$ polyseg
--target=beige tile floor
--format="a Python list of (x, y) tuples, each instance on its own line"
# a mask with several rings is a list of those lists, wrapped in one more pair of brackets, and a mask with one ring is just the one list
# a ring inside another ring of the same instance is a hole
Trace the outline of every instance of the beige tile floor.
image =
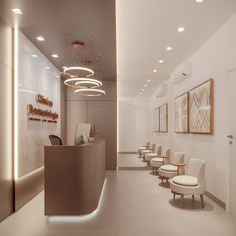
[(43, 215), (43, 193), (40, 194), (19, 211), (9, 217), (0, 224), (0, 236), (96, 236), (151, 236), (155, 235), (166, 236), (190, 236), (236, 236), (236, 219), (229, 215), (222, 209), (206, 197), (206, 208), (202, 211), (198, 197), (194, 205), (189, 197), (185, 199), (183, 209), (179, 209), (179, 203), (178, 198), (174, 204), (170, 190), (165, 186), (160, 186), (158, 177), (151, 174), (149, 170), (121, 170), (119, 171), (108, 171), (106, 174), (106, 184), (103, 196), (98, 213), (92, 218), (86, 221), (80, 221), (79, 218), (48, 218)]

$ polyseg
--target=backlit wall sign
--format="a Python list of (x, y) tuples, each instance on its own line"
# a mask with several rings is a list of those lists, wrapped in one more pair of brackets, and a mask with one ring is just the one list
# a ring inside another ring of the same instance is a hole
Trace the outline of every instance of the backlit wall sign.
[[(57, 123), (57, 120), (59, 116), (58, 113), (54, 112), (50, 111), (52, 110), (37, 108), (32, 105), (33, 104), (28, 104), (27, 107), (27, 111), (28, 119), (32, 121), (44, 122), (53, 123)], [(37, 95), (36, 98), (36, 102), (48, 107), (53, 107), (53, 102), (41, 95)]]

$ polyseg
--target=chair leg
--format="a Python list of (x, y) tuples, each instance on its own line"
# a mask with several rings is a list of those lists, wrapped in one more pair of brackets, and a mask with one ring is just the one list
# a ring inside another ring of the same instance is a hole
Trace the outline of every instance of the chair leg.
[(182, 209), (183, 207), (183, 202), (184, 196), (185, 195), (181, 194), (181, 200), (180, 205)]
[(192, 195), (192, 199), (194, 202), (194, 195)]
[(200, 194), (202, 208), (204, 209), (204, 198), (202, 193), (201, 196)]
[(173, 193), (173, 202), (175, 199), (176, 193)]
[(154, 167), (152, 167), (152, 171), (154, 174)]
[(164, 178), (162, 176), (161, 179), (161, 183), (163, 183)]

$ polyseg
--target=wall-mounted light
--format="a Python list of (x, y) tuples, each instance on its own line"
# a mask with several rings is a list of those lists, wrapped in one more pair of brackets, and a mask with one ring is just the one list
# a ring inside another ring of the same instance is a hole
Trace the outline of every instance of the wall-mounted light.
[(18, 158), (19, 153), (18, 146), (18, 124), (19, 120), (18, 113), (19, 115), (18, 106), (18, 46), (19, 48), (18, 41), (18, 29), (17, 25), (14, 29), (14, 179), (18, 179)]

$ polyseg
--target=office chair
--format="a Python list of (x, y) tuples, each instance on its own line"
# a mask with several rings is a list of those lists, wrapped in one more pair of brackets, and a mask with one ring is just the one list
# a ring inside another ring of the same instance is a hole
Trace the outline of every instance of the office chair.
[(49, 135), (49, 138), (52, 145), (63, 145), (62, 140), (60, 139), (61, 138), (55, 135)]

